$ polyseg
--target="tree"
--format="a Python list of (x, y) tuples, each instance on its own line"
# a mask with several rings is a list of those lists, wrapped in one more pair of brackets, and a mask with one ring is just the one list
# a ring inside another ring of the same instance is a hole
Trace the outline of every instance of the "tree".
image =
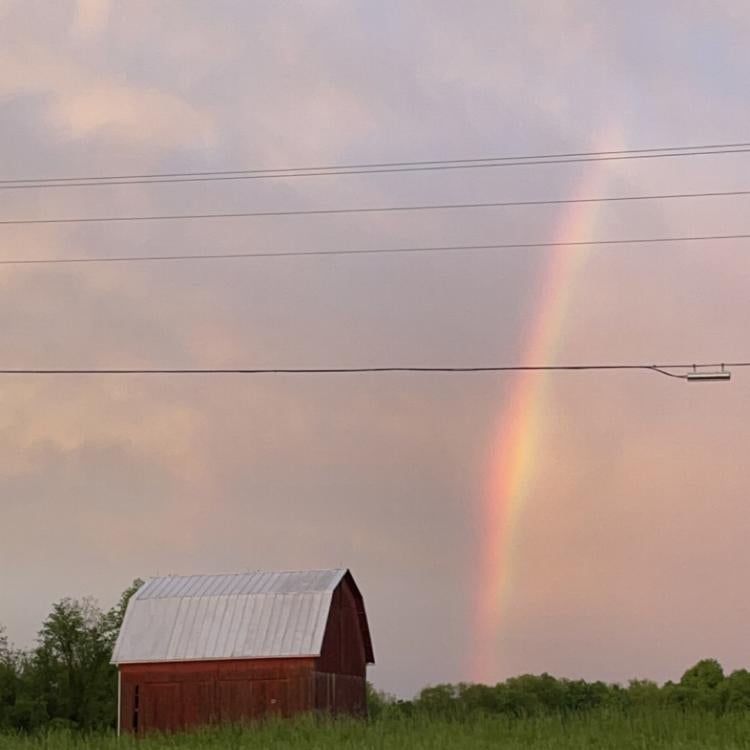
[(17, 676), (14, 662), (8, 642), (4, 627), (0, 626), (0, 728), (7, 728), (11, 726), (10, 717), (12, 709), (15, 703), (17, 688)]
[(425, 687), (420, 692), (416, 702), (418, 709), (426, 712), (432, 716), (441, 717), (454, 716), (458, 708), (457, 693), (456, 687), (449, 684), (440, 684), (433, 686)]
[(385, 692), (377, 690), (368, 680), (366, 683), (366, 700), (367, 710), (369, 718), (375, 720), (383, 716), (395, 702), (395, 697)]
[(699, 709), (709, 711), (719, 711), (722, 707), (722, 693), (720, 689), (724, 681), (723, 669), (716, 659), (703, 659), (684, 673), (678, 685), (674, 686), (669, 692), (671, 699), (685, 709)]
[(38, 647), (33, 651), (30, 679), (35, 694), (41, 697), (50, 718), (69, 723), (72, 727), (91, 728), (114, 726), (116, 719), (116, 670), (110, 663), (113, 648), (129, 599), (143, 583), (138, 579), (124, 592), (115, 606), (105, 614), (93, 599), (74, 600), (67, 598), (55, 604), (39, 632)]
[(462, 704), (464, 712), (468, 714), (491, 714), (500, 713), (504, 709), (503, 694), (503, 685), (499, 685), (495, 687), (482, 684), (468, 683), (461, 683), (458, 687), (459, 699)]
[(563, 694), (563, 706), (566, 711), (583, 711), (593, 709), (605, 703), (608, 699), (612, 699), (616, 691), (615, 686), (609, 686), (600, 681), (590, 682), (583, 680), (562, 680)]
[(684, 673), (680, 681), (680, 685), (702, 689), (712, 690), (718, 687), (724, 679), (723, 669), (718, 661), (714, 659), (705, 659), (700, 661)]
[(663, 690), (659, 688), (658, 684), (649, 680), (630, 680), (627, 690), (627, 697), (628, 705), (641, 708), (653, 708), (659, 705), (663, 700)]
[(540, 675), (523, 675), (508, 679), (505, 684), (507, 689), (507, 704), (510, 711), (518, 715), (530, 715), (544, 711), (560, 712), (564, 707), (565, 689), (562, 683), (546, 673)]
[(744, 669), (740, 669), (733, 672), (725, 679), (720, 688), (722, 695), (722, 704), (725, 710), (730, 711), (746, 711), (750, 710), (750, 672)]
[(35, 664), (38, 678), (51, 716), (68, 721), (74, 726), (87, 728), (109, 724), (108, 685), (112, 680), (112, 672), (109, 663), (111, 652), (104, 621), (104, 615), (92, 599), (77, 600), (64, 599), (54, 605), (51, 613), (44, 622), (39, 634), (39, 645), (35, 652)]
[(48, 715), (43, 701), (32, 690), (29, 678), (31, 674), (29, 656), (9, 645), (4, 629), (0, 627), (0, 730), (7, 729), (33, 730), (42, 726), (48, 721)]

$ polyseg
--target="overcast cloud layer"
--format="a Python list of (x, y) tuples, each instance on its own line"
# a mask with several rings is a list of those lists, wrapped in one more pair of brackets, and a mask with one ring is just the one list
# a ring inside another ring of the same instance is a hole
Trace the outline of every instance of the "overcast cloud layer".
[[(606, 136), (614, 149), (748, 140), (750, 12), (745, 2), (343, 2), (15, 2), (0, 0), (0, 178), (395, 161), (586, 150)], [(93, 594), (108, 606), (136, 575), (350, 566), (365, 593), (378, 665), (372, 672), (376, 685), (406, 696), (428, 682), (468, 680), (483, 498), (490, 450), (514, 375), (346, 377), (2, 379), (0, 390), (0, 619), (18, 645), (30, 645), (52, 600)], [(496, 679), (527, 671), (613, 680), (673, 678), (697, 659), (714, 655), (730, 668), (747, 665), (747, 446), (750, 435), (750, 378), (736, 371), (731, 385), (695, 386), (649, 374), (578, 374), (553, 376), (533, 484), (516, 539)], [(511, 364), (518, 361), (540, 300), (547, 250), (434, 255), (381, 256), (125, 265), (3, 267), (0, 271), (0, 367), (215, 367)], [(597, 249), (576, 278), (556, 357), (560, 363), (749, 360), (750, 264), (746, 242)], [(1, 258), (322, 249), (549, 240), (567, 216), (565, 206), (481, 211), (78, 226), (0, 227)], [(581, 165), (227, 183), (2, 192), (0, 218), (321, 208), (566, 197), (575, 193), (590, 166)], [(600, 238), (749, 232), (747, 198), (602, 206), (591, 228)], [(748, 155), (603, 164), (596, 180), (608, 194), (747, 189)]]

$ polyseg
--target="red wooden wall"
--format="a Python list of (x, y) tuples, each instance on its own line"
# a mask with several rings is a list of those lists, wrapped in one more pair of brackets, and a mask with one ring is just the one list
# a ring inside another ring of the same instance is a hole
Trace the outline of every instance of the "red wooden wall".
[(121, 731), (142, 734), (151, 730), (171, 731), (218, 722), (234, 722), (250, 718), (261, 718), (271, 715), (289, 716), (295, 713), (315, 710), (312, 676), (315, 659), (263, 659), (259, 660), (232, 660), (121, 665)]

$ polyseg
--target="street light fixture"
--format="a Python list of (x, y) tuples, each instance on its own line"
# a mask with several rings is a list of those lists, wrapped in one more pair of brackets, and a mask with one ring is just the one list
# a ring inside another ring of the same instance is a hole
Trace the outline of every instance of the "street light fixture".
[(731, 372), (725, 369), (723, 363), (721, 366), (721, 370), (699, 370), (694, 366), (693, 370), (688, 372), (685, 376), (688, 382), (729, 381), (731, 377)]

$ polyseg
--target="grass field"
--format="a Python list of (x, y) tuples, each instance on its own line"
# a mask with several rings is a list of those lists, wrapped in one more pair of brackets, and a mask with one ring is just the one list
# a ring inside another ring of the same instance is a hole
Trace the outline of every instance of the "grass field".
[(168, 736), (153, 736), (139, 742), (106, 734), (79, 735), (62, 732), (34, 736), (0, 735), (0, 749), (5, 750), (158, 750), (169, 748), (231, 750), (278, 750), (289, 748), (308, 750), (369, 748), (383, 750), (434, 748), (438, 750), (485, 748), (579, 750), (583, 748), (623, 749), (750, 748), (750, 713), (717, 717), (711, 714), (681, 713), (668, 710), (657, 710), (638, 714), (603, 711), (566, 718), (552, 716), (515, 719), (500, 717), (477, 718), (461, 721), (447, 721), (423, 718), (407, 719), (385, 719), (370, 723), (342, 720), (325, 723), (308, 719), (246, 727), (229, 727)]

